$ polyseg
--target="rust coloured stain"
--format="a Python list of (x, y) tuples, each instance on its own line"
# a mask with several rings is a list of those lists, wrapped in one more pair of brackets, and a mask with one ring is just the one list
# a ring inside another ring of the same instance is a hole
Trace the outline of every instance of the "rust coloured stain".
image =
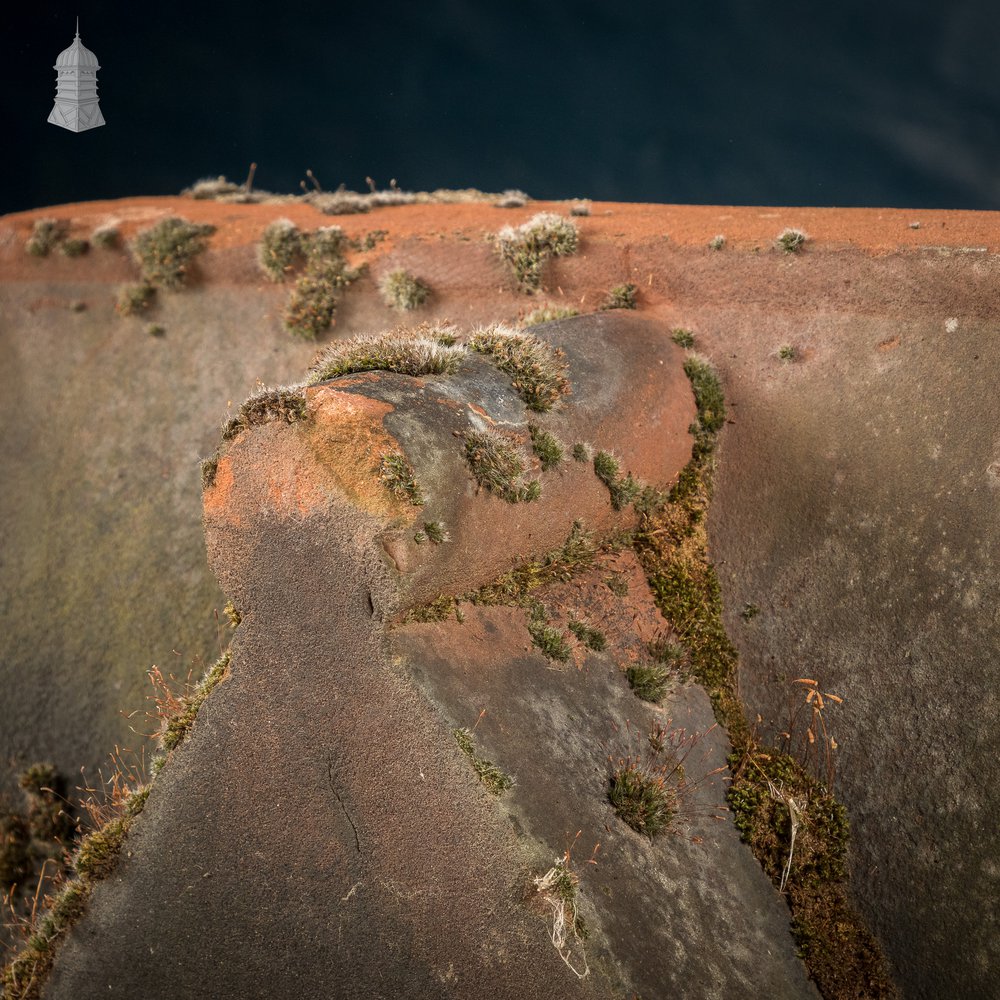
[(379, 479), (378, 472), (381, 455), (403, 451), (396, 439), (386, 431), (383, 420), (395, 408), (387, 402), (326, 385), (307, 389), (307, 401), (311, 418), (308, 424), (308, 445), (319, 471), (333, 479), (341, 492), (354, 503), (368, 512), (384, 516), (404, 516), (410, 521), (416, 509), (393, 496)]
[(234, 479), (232, 461), (228, 455), (219, 458), (213, 484), (204, 491), (203, 498), (203, 509), (206, 516), (210, 518), (227, 520), (235, 526), (239, 526), (243, 522), (237, 510), (230, 505), (234, 486)]

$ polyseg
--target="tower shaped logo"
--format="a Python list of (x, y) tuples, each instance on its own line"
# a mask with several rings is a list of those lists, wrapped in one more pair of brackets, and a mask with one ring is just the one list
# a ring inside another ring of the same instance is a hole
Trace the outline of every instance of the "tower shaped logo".
[(76, 35), (72, 44), (58, 55), (54, 68), (57, 74), (57, 90), (54, 105), (47, 122), (78, 132), (104, 125), (105, 121), (99, 106), (97, 92), (97, 72), (100, 68), (96, 55), (82, 44), (79, 34), (79, 24), (77, 19)]

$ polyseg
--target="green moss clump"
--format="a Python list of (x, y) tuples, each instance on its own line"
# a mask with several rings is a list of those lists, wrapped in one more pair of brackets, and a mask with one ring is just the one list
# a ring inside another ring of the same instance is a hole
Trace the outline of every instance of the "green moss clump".
[(563, 458), (564, 452), (562, 445), (553, 435), (534, 424), (529, 424), (528, 426), (533, 452), (539, 460), (543, 471), (549, 471), (559, 465)]
[(531, 293), (541, 288), (542, 265), (551, 257), (570, 255), (577, 251), (579, 243), (578, 230), (575, 223), (554, 213), (540, 213), (519, 227), (504, 227), (493, 238), (494, 247), (503, 262), (511, 269), (520, 290)]
[(265, 229), (257, 249), (257, 260), (261, 269), (269, 279), (275, 282), (283, 282), (288, 276), (304, 259), (307, 242), (295, 224), (287, 219), (283, 218), (272, 221)]
[(633, 665), (627, 668), (626, 673), (627, 680), (635, 695), (643, 700), (653, 703), (659, 703), (669, 690), (672, 674), (662, 663), (647, 663)]
[(429, 297), (431, 289), (427, 284), (403, 269), (396, 269), (383, 276), (379, 283), (379, 287), (384, 303), (388, 306), (400, 311), (408, 311), (416, 309), (425, 303)]
[(76, 880), (67, 884), (54, 901), (49, 911), (42, 917), (37, 929), (29, 938), (24, 948), (4, 966), (1, 979), (5, 1000), (39, 1000), (54, 958), (57, 941), (84, 913), (91, 889), (91, 883), (81, 880)]
[(116, 249), (120, 243), (121, 238), (120, 231), (113, 225), (102, 225), (95, 229), (91, 235), (91, 243), (103, 249)]
[(68, 226), (63, 220), (49, 219), (37, 219), (33, 225), (32, 233), (25, 245), (26, 251), (34, 256), (41, 257), (47, 256), (65, 237)]
[(205, 238), (216, 230), (214, 226), (205, 224), (195, 224), (179, 218), (172, 217), (164, 219), (136, 236), (131, 247), (132, 254), (139, 266), (144, 281), (148, 284), (174, 290), (182, 287), (189, 275), (192, 262), (207, 246)]
[(568, 629), (582, 644), (592, 651), (601, 652), (606, 648), (607, 642), (604, 633), (580, 621), (571, 618), (568, 623)]
[(264, 388), (254, 393), (243, 402), (235, 415), (224, 424), (222, 435), (224, 440), (231, 440), (247, 429), (275, 421), (283, 421), (289, 424), (306, 419), (308, 414), (305, 396), (300, 385), (286, 387)]
[(620, 464), (616, 457), (610, 453), (602, 450), (594, 454), (593, 463), (595, 474), (608, 487), (611, 503), (614, 510), (621, 510), (638, 500), (647, 486), (629, 472), (624, 476), (620, 476)]
[(534, 309), (522, 321), (522, 327), (526, 328), (573, 317), (579, 315), (579, 311), (571, 307), (545, 306)]
[(74, 867), (79, 874), (91, 880), (100, 880), (107, 877), (114, 870), (128, 827), (128, 822), (123, 816), (113, 820), (100, 829), (88, 834), (81, 843), (74, 860)]
[(628, 309), (633, 310), (637, 308), (637, 298), (638, 288), (633, 282), (617, 286), (610, 290), (600, 308), (602, 310)]
[(425, 324), (412, 329), (336, 342), (324, 349), (307, 374), (307, 384), (312, 385), (350, 374), (372, 371), (387, 371), (417, 377), (427, 375), (451, 375), (457, 371), (465, 354), (465, 348), (456, 344), (452, 327)]
[(694, 336), (691, 331), (681, 328), (677, 328), (671, 331), (671, 338), (674, 343), (685, 349), (691, 349), (694, 345)]
[(424, 531), (429, 541), (436, 545), (449, 541), (449, 536), (447, 531), (442, 523), (437, 521), (424, 522)]
[(333, 226), (319, 229), (308, 237), (303, 237), (306, 259), (305, 271), (297, 280), (287, 304), (284, 316), (285, 328), (292, 334), (306, 340), (314, 340), (332, 325), (337, 307), (344, 290), (362, 275), (362, 269), (350, 268), (345, 257), (345, 249), (349, 242), (340, 227)]
[(620, 762), (609, 777), (608, 798), (620, 819), (637, 832), (651, 839), (668, 826), (676, 812), (676, 791), (668, 785), (663, 775), (644, 767), (636, 760), (629, 758)]
[(511, 378), (512, 385), (530, 409), (539, 412), (547, 412), (564, 396), (570, 394), (571, 388), (566, 373), (568, 366), (565, 362), (563, 351), (530, 334), (519, 332), (500, 325), (476, 331), (469, 341), (469, 345), (473, 350), (490, 357), (499, 369)]
[(425, 502), (425, 498), (415, 477), (415, 473), (413, 468), (400, 453), (382, 454), (380, 460), (379, 471), (379, 477), (388, 490), (397, 498), (404, 500), (414, 506), (422, 506)]
[(498, 796), (513, 787), (514, 782), (511, 777), (490, 761), (479, 756), (476, 752), (474, 741), (471, 732), (466, 728), (457, 728), (453, 730), (453, 735), (459, 747), (468, 759), (481, 783), (493, 794)]
[(200, 465), (201, 483), (203, 491), (208, 489), (215, 484), (220, 455), (216, 454), (201, 461)]
[(786, 228), (777, 236), (777, 246), (787, 253), (795, 253), (800, 251), (809, 238), (806, 233), (800, 230), (791, 228)]
[(548, 624), (545, 608), (540, 601), (532, 601), (529, 608), (528, 630), (534, 644), (547, 658), (560, 662), (565, 662), (569, 660), (571, 653), (571, 649), (562, 632)]
[(139, 314), (150, 308), (154, 302), (156, 294), (156, 289), (148, 283), (140, 283), (123, 286), (119, 291), (115, 304), (116, 311), (123, 316), (130, 316)]
[(490, 429), (480, 432), (471, 432), (465, 436), (465, 456), (475, 479), (480, 486), (499, 498), (511, 503), (526, 502), (537, 499), (540, 494), (537, 481), (526, 483), (521, 479), (527, 466), (527, 461), (516, 438), (507, 434)]
[(180, 699), (181, 706), (177, 712), (166, 719), (158, 736), (161, 749), (167, 755), (186, 739), (192, 728), (200, 708), (210, 693), (227, 675), (231, 657), (231, 653), (228, 649), (206, 673), (195, 689)]
[(69, 238), (63, 241), (60, 248), (64, 255), (71, 258), (81, 256), (87, 253), (90, 248), (90, 244), (86, 239), (78, 238)]

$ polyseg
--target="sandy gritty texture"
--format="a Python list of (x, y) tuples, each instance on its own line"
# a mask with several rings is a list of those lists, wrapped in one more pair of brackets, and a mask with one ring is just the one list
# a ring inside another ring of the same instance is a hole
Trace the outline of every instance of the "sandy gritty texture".
[[(432, 299), (416, 318), (450, 318), (464, 325), (523, 315), (542, 302), (593, 310), (613, 284), (636, 283), (641, 315), (689, 329), (722, 371), (735, 420), (723, 434), (718, 497), (709, 522), (730, 628), (743, 653), (741, 684), (749, 708), (774, 732), (787, 720), (791, 678), (811, 674), (848, 700), (827, 716), (839, 743), (838, 786), (852, 814), (857, 899), (879, 932), (908, 996), (990, 995), (997, 967), (995, 831), (998, 817), (995, 732), (997, 417), (995, 402), (1000, 213), (596, 204), (580, 223), (581, 253), (548, 264), (542, 295), (520, 296), (492, 253), (485, 235), (546, 209), (567, 212), (568, 204), (538, 203), (510, 211), (485, 205), (407, 206), (333, 219), (309, 207), (220, 205), (177, 198), (142, 198), (47, 209), (0, 218), (0, 410), (4, 422), (0, 516), (2, 536), (0, 756), (19, 766), (47, 756), (71, 774), (81, 762), (94, 767), (129, 730), (117, 713), (141, 707), (148, 665), (174, 663), (170, 648), (210, 658), (217, 642), (211, 611), (222, 599), (202, 559), (197, 458), (212, 449), (228, 400), (240, 401), (258, 379), (271, 384), (297, 378), (314, 351), (284, 335), (280, 320), (286, 289), (261, 280), (253, 246), (269, 220), (287, 215), (305, 229), (340, 223), (352, 237), (383, 228), (390, 235), (367, 255), (371, 273), (347, 292), (334, 335), (383, 328), (400, 320), (378, 298), (375, 281), (389, 269), (403, 265), (433, 285)], [(32, 258), (22, 249), (35, 217), (65, 217), (78, 237), (114, 220), (127, 236), (169, 214), (218, 225), (186, 291), (163, 297), (152, 320), (167, 327), (162, 341), (144, 334), (145, 321), (118, 319), (110, 307), (116, 288), (138, 274), (125, 252), (94, 249), (83, 258)], [(789, 225), (812, 237), (800, 255), (784, 254), (772, 242)], [(749, 624), (738, 615), (747, 601), (762, 609)], [(783, 364), (776, 354), (787, 344), (798, 360)], [(722, 251), (706, 247), (716, 233), (728, 237)]]

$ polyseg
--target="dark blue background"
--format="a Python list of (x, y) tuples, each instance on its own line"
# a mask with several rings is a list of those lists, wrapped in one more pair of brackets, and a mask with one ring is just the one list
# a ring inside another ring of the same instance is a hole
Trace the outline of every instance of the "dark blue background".
[[(0, 212), (93, 198), (175, 193), (201, 176), (223, 173), (241, 182), (251, 161), (258, 161), (257, 187), (291, 192), (310, 166), (325, 186), (363, 189), (366, 175), (410, 189), (475, 186), (488, 191), (518, 186), (536, 198), (590, 198), (685, 203), (1000, 208), (1000, 8), (996, 0), (793, 2), (601, 2), (595, 0), (483, 3), (437, 0), (373, 4), (152, 4), (78, 0), (30, 5), (0, 14), (0, 145)], [(77, 135), (46, 123), (55, 91), (54, 57), (72, 41), (76, 13), (81, 17), (81, 38), (102, 63), (98, 86), (107, 126)]]

